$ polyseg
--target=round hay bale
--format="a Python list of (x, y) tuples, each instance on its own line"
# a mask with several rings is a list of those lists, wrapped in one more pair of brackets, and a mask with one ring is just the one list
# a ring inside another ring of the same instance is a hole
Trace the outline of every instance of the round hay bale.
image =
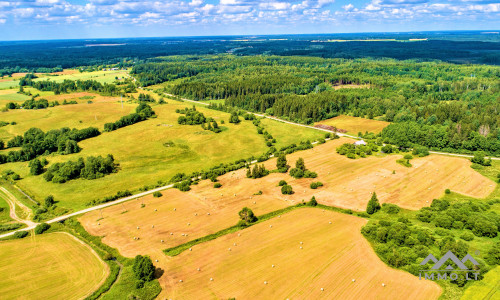
[(273, 268), (276, 266), (273, 264), (272, 267)]
[(170, 234), (171, 235), (173, 235), (172, 231)]
[(158, 209), (153, 210), (156, 212), (157, 210)]
[(355, 279), (352, 279), (352, 282), (355, 282)]
[(97, 224), (100, 225), (100, 223)]
[(155, 261), (158, 262), (157, 258)]
[(199, 268), (196, 269), (199, 271), (201, 271), (201, 269)]
[(165, 242), (163, 241), (165, 240), (161, 240), (161, 243)]
[(181, 283), (184, 281), (182, 279), (178, 281)]
[(210, 281), (213, 281), (213, 278), (210, 278)]
[(189, 248), (189, 251), (192, 251), (192, 248)]
[(137, 228), (138, 229), (140, 229), (138, 225)]
[(267, 281), (264, 281), (264, 284), (267, 285)]
[(382, 283), (382, 286), (385, 287), (385, 283)]
[(228, 248), (228, 251), (231, 251), (231, 248)]
[(324, 288), (321, 288), (321, 291), (324, 291)]

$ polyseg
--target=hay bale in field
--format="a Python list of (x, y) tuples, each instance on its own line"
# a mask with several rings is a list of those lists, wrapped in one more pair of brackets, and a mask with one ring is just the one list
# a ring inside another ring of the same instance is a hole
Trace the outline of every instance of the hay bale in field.
[(213, 281), (213, 278), (210, 278), (210, 281)]
[(385, 287), (385, 283), (382, 283), (382, 286)]
[(355, 282), (357, 280), (353, 279), (352, 278), (352, 282)]

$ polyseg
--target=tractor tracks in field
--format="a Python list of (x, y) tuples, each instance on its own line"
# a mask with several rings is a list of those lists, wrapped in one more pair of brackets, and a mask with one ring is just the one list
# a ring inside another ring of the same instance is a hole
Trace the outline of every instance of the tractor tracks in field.
[[(33, 221), (29, 220), (32, 214), (31, 208), (29, 208), (20, 201), (11, 193), (6, 189), (4, 187), (0, 187), (0, 196), (8, 203), (10, 210), (9, 214), (12, 219), (20, 223), (24, 224), (28, 227), (33, 227), (38, 224)], [(16, 210), (16, 205), (24, 212), (27, 217), (28, 218), (24, 219), (17, 215)]]

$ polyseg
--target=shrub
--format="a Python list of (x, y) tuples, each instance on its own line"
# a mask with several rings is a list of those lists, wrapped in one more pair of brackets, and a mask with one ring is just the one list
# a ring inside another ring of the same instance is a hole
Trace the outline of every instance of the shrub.
[(500, 242), (497, 242), (489, 249), (485, 257), (486, 261), (491, 265), (499, 265), (500, 263)]
[(464, 233), (459, 237), (462, 239), (466, 241), (472, 241), (474, 239), (474, 235), (470, 232), (466, 232)]
[(218, 182), (217, 182), (215, 183), (214, 184), (214, 188), (218, 188), (222, 187), (222, 184)]
[(278, 186), (282, 186), (287, 185), (287, 182), (284, 180), (280, 180), (278, 184)]
[(50, 228), (50, 225), (45, 223), (42, 223), (36, 226), (34, 232), (35, 230), (35, 234), (41, 234), (46, 231)]
[(451, 190), (450, 189), (446, 189), (445, 192), (445, 194), (450, 194), (451, 192)]
[(384, 203), (383, 205), (382, 203), (382, 211), (387, 213), (390, 214), (395, 214), (399, 213), (400, 209), (398, 205), (388, 203)]
[(153, 196), (158, 198), (161, 197), (162, 197), (162, 193), (159, 191), (157, 191), (153, 193)]
[(286, 185), (282, 186), (281, 190), (282, 194), (286, 194), (290, 195), (294, 193), (292, 188), (293, 187), (289, 185)]
[(45, 198), (44, 203), (45, 208), (48, 208), (54, 205), (55, 203), (54, 197), (51, 195), (50, 195)]
[(15, 238), (20, 238), (18, 239), (26, 237), (28, 234), (28, 232), (26, 231), (17, 231), (19, 232), (15, 232), (14, 235)]
[(313, 182), (310, 184), (310, 188), (313, 189), (315, 189), (324, 185), (323, 184), (322, 182)]
[(307, 170), (304, 172), (304, 176), (302, 177), (307, 178), (315, 178), (317, 177), (317, 173)]
[(300, 169), (296, 168), (292, 168), (290, 171), (290, 176), (291, 176), (297, 179), (302, 178), (304, 176), (304, 172)]
[(409, 159), (413, 159), (413, 156), (410, 154), (405, 154), (404, 157), (404, 159), (409, 160)]

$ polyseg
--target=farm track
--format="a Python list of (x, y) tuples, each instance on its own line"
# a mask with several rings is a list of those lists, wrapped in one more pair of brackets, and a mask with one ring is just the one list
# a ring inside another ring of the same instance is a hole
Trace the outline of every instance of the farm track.
[(27, 219), (24, 219), (16, 215), (16, 205), (20, 207), (26, 214), (29, 218), (32, 214), (30, 209), (21, 202), (13, 195), (6, 189), (4, 187), (0, 187), (0, 193), (6, 201), (8, 203), (10, 210), (9, 214), (12, 219), (18, 222), (26, 224), (29, 227), (24, 229), (28, 230), (28, 228), (36, 226), (36, 223)]

